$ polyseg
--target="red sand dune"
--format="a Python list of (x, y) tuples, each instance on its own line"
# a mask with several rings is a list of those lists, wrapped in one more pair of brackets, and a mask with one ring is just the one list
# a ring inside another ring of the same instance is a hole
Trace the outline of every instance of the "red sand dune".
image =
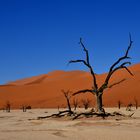
[[(43, 75), (33, 77), (20, 80), (3, 85), (0, 86), (0, 108), (4, 107), (7, 101), (9, 101), (10, 102), (12, 107), (15, 108), (19, 108), (23, 105), (29, 105), (35, 108), (57, 107), (60, 106), (60, 107), (64, 107), (66, 106), (65, 99), (61, 90), (65, 90), (65, 91), (69, 90), (73, 92), (76, 92), (77, 90), (91, 88), (92, 86), (92, 79), (89, 73), (88, 72), (80, 71), (71, 71), (67, 72), (63, 71), (55, 71), (50, 73)], [(139, 105), (140, 103), (140, 64), (137, 64), (130, 67), (129, 67), (134, 75), (133, 77), (124, 70), (121, 70), (115, 73), (111, 79), (110, 84), (116, 82), (114, 83), (121, 81), (119, 80), (123, 80), (124, 81), (119, 84), (118, 84), (111, 88), (105, 90), (104, 93), (103, 98), (103, 102), (104, 106), (117, 106), (117, 103), (119, 100), (125, 105), (132, 103), (134, 104), (134, 99), (138, 100)], [(73, 102), (73, 99), (76, 98), (81, 102), (82, 99), (89, 98), (94, 100), (92, 102), (94, 106), (94, 102), (95, 104), (94, 96), (89, 93), (85, 94), (81, 94), (71, 98), (71, 102)], [(105, 78), (106, 74), (102, 74), (100, 75), (96, 75), (98, 84), (101, 85), (103, 82)], [(81, 103), (78, 104), (81, 106)]]

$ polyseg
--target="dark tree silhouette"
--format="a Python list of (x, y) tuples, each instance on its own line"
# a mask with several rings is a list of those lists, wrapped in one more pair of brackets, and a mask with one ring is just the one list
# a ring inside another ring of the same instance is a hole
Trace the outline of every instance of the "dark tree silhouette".
[(74, 110), (76, 110), (78, 106), (78, 100), (74, 98), (73, 100)]
[(118, 107), (120, 110), (122, 102), (119, 100), (118, 103)]
[(65, 99), (66, 99), (67, 107), (68, 109), (63, 111), (59, 111), (59, 107), (58, 105), (58, 110), (59, 112), (55, 114), (49, 115), (51, 116), (38, 117), (38, 119), (41, 119), (53, 117), (58, 117), (69, 116), (74, 115), (74, 113), (71, 108), (70, 100), (71, 96), (72, 98), (71, 91), (67, 90), (68, 91), (61, 90), (64, 95)]
[(9, 101), (6, 102), (6, 106), (5, 109), (6, 107), (6, 112), (10, 112), (11, 108), (11, 105)]
[(138, 109), (138, 100), (136, 99), (134, 99), (136, 109)]
[(131, 109), (133, 105), (132, 103), (129, 103), (126, 108), (127, 111), (131, 111)]
[(60, 90), (63, 92), (64, 96), (66, 99), (68, 110), (71, 115), (73, 113), (71, 108), (70, 99), (72, 96), (70, 95), (71, 91), (67, 90), (68, 91)]
[(23, 112), (26, 112), (26, 106), (24, 104), (22, 107)]
[(127, 65), (129, 65), (132, 63), (128, 61), (124, 61), (127, 59), (131, 59), (130, 58), (128, 55), (128, 54), (133, 42), (131, 39), (131, 35), (129, 33), (129, 39), (130, 41), (127, 49), (124, 55), (124, 56), (121, 57), (111, 66), (103, 84), (99, 87), (98, 86), (96, 78), (96, 75), (90, 63), (89, 59), (89, 55), (88, 51), (83, 43), (81, 38), (80, 37), (80, 42), (78, 43), (82, 46), (84, 53), (85, 51), (86, 57), (86, 58), (84, 61), (83, 59), (73, 60), (69, 61), (69, 63), (81, 63), (85, 65), (90, 71), (90, 73), (92, 77), (93, 81), (93, 85), (91, 89), (86, 89), (78, 91), (74, 93), (73, 94), (73, 95), (77, 95), (77, 94), (90, 92), (92, 94), (96, 97), (96, 111), (99, 113), (103, 113), (104, 111), (102, 101), (102, 96), (104, 92), (104, 91), (106, 88), (110, 88), (121, 82), (122, 80), (120, 82), (114, 83), (111, 85), (109, 85), (109, 81), (113, 74), (117, 71), (121, 69), (125, 69), (129, 74), (133, 75), (129, 69), (128, 70)]
[(61, 107), (57, 106), (58, 111), (59, 113), (60, 108)]
[(82, 99), (82, 103), (85, 109), (88, 109), (90, 105), (91, 100), (87, 99)]
[(29, 105), (25, 107), (27, 108), (26, 109), (30, 110), (31, 109), (33, 108)]
[(31, 106), (30, 105), (26, 106), (28, 105), (22, 105), (22, 109), (24, 113), (25, 112), (30, 109), (31, 109)]

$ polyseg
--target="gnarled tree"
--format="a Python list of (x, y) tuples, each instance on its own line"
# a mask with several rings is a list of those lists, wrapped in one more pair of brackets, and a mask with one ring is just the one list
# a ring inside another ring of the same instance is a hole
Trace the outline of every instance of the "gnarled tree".
[(89, 107), (91, 102), (91, 100), (87, 99), (82, 99), (82, 103), (86, 111)]
[(109, 85), (109, 82), (113, 74), (117, 71), (121, 69), (125, 69), (129, 74), (133, 75), (129, 69), (128, 70), (127, 65), (130, 65), (131, 63), (130, 61), (126, 61), (127, 59), (131, 59), (130, 58), (128, 55), (128, 54), (133, 42), (131, 39), (131, 35), (129, 33), (129, 44), (127, 49), (124, 55), (124, 56), (121, 57), (111, 66), (107, 75), (104, 82), (103, 83), (100, 87), (98, 86), (96, 78), (96, 75), (90, 63), (89, 59), (89, 55), (88, 51), (83, 43), (81, 38), (80, 37), (80, 42), (78, 43), (82, 46), (84, 53), (85, 51), (86, 57), (86, 59), (82, 60), (84, 59), (72, 60), (68, 62), (71, 63), (81, 63), (85, 65), (90, 71), (90, 73), (93, 79), (93, 85), (91, 89), (85, 89), (78, 91), (74, 93), (73, 94), (73, 95), (77, 95), (77, 94), (90, 92), (92, 94), (96, 97), (96, 111), (99, 113), (104, 113), (104, 111), (102, 101), (102, 96), (104, 92), (105, 89), (110, 88), (123, 81), (123, 80), (120, 81), (116, 83), (114, 83), (111, 85)]
[(66, 100), (68, 111), (70, 114), (74, 114), (73, 113), (71, 108), (70, 99), (72, 96), (69, 94), (72, 93), (68, 90), (69, 91), (60, 90), (63, 92), (64, 96), (66, 99)]
[(78, 106), (78, 100), (74, 98), (73, 101), (74, 110), (76, 110)]

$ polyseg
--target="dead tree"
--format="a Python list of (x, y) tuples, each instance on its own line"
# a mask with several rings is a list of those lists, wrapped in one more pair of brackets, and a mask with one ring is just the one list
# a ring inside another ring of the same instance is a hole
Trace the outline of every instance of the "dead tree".
[(26, 106), (22, 106), (23, 113), (24, 112), (26, 112)]
[[(131, 59), (130, 58), (128, 55), (128, 54), (133, 42), (131, 39), (131, 35), (129, 33), (129, 39), (130, 41), (127, 49), (124, 55), (124, 56), (121, 57), (111, 66), (107, 75), (104, 82), (103, 83), (100, 87), (98, 86), (96, 78), (96, 75), (90, 63), (89, 59), (89, 55), (88, 51), (83, 43), (81, 37), (80, 39), (80, 43), (78, 43), (82, 46), (84, 53), (85, 51), (86, 57), (86, 58), (84, 61), (83, 59), (73, 60), (69, 61), (69, 63), (81, 63), (85, 65), (90, 71), (90, 73), (92, 77), (93, 81), (93, 85), (91, 89), (85, 89), (78, 91), (72, 94), (75, 95), (82, 93), (86, 93), (88, 92), (95, 96), (96, 100), (96, 111), (99, 113), (103, 113), (104, 111), (102, 101), (102, 96), (104, 92), (105, 89), (110, 88), (116, 85), (116, 83), (114, 83), (110, 85), (109, 86), (109, 82), (113, 74), (117, 71), (121, 69), (125, 69), (129, 74), (133, 75), (129, 69), (128, 70), (127, 65), (129, 65), (132, 63), (128, 61), (124, 61), (127, 59)], [(116, 82), (119, 83), (121, 82)]]
[(118, 103), (118, 107), (120, 110), (122, 102), (119, 100)]
[(26, 105), (22, 105), (22, 111), (25, 112), (27, 111)]
[(30, 105), (26, 106), (28, 105), (22, 105), (21, 110), (22, 108), (23, 112), (27, 112), (26, 111), (31, 109), (31, 106)]
[(71, 92), (69, 90), (67, 91), (62, 90), (63, 93), (65, 98), (66, 98), (67, 105), (68, 111), (71, 115), (73, 113), (71, 108), (70, 99), (72, 96), (70, 94)]
[(59, 104), (57, 107), (59, 113), (60, 109)]
[(132, 103), (129, 103), (126, 108), (126, 111), (132, 111), (132, 109), (131, 109), (133, 105)]
[(74, 98), (73, 102), (74, 108), (74, 110), (76, 110), (78, 106), (78, 100)]
[(138, 100), (136, 99), (134, 99), (136, 109), (138, 109)]
[(64, 95), (64, 96), (66, 100), (68, 110), (60, 111), (59, 111), (59, 107), (58, 105), (58, 110), (59, 112), (58, 113), (50, 115), (51, 116), (38, 117), (38, 119), (52, 118), (54, 117), (55, 118), (59, 118), (65, 116), (69, 116), (74, 115), (74, 113), (71, 108), (70, 99), (72, 96), (70, 93), (71, 93), (68, 89), (68, 91), (61, 90)]
[(6, 102), (6, 108), (5, 106), (6, 112), (10, 112), (11, 108), (11, 105), (9, 101)]
[(90, 105), (90, 103), (91, 101), (88, 99), (82, 99), (82, 103), (86, 111), (89, 107)]
[(27, 108), (25, 109), (31, 110), (33, 108), (29, 105), (25, 107)]

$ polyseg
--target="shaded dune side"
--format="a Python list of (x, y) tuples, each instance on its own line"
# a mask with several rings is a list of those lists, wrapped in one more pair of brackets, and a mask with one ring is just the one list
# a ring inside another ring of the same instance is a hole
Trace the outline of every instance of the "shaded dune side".
[[(30, 105), (35, 108), (58, 107), (64, 107), (66, 106), (65, 99), (61, 90), (70, 90), (73, 92), (75, 92), (82, 89), (88, 89), (92, 87), (92, 78), (88, 72), (80, 71), (71, 71), (67, 72), (63, 71), (55, 71), (47, 74), (24, 79), (9, 83), (6, 85), (0, 86), (0, 108), (2, 108), (6, 103), (8, 101), (10, 102), (13, 108), (18, 108), (22, 106), (23, 104)], [(115, 73), (111, 79), (109, 84), (112, 85), (111, 84), (115, 83), (117, 84), (113, 87), (105, 90), (103, 97), (103, 101), (104, 106), (111, 106), (109, 107), (117, 106), (117, 102), (120, 100), (123, 104), (122, 105), (126, 106), (129, 102), (134, 103), (134, 100), (137, 99), (140, 105), (140, 87), (139, 89), (140, 83), (140, 64), (138, 64), (130, 67), (131, 71), (133, 72), (134, 76), (130, 76), (125, 70), (121, 70)], [(71, 101), (72, 103), (74, 98), (76, 98), (79, 100), (79, 106), (82, 106), (81, 100), (87, 98), (91, 100), (93, 99), (92, 105), (96, 104), (95, 103), (94, 96), (90, 94), (80, 94), (72, 98)], [(105, 74), (97, 75), (96, 74), (98, 85), (101, 85), (104, 81), (106, 76), (106, 72)]]
[(31, 82), (24, 84), (26, 85), (39, 84), (43, 82), (47, 77), (46, 76), (42, 76), (42, 77), (38, 79)]

